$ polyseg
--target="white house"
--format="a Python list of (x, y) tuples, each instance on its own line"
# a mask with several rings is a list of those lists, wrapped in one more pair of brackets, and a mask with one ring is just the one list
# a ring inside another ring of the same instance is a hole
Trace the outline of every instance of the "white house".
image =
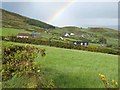
[(84, 37), (84, 35), (81, 35), (81, 37)]
[(69, 33), (65, 33), (64, 36), (68, 37), (67, 36), (69, 37), (70, 36)]
[(71, 36), (76, 35), (74, 33), (70, 33)]
[(64, 40), (64, 38), (62, 37), (59, 38), (62, 40)]
[(73, 43), (76, 45), (87, 46), (88, 46), (88, 42), (84, 42), (74, 41)]
[(30, 36), (30, 34), (28, 33), (19, 33), (17, 36), (17, 38), (29, 38)]
[(78, 43), (74, 42), (75, 45)]
[(80, 44), (83, 45), (82, 41)]

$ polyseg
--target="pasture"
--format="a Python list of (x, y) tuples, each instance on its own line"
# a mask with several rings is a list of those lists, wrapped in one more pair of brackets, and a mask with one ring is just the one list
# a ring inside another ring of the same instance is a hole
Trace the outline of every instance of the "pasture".
[(111, 81), (113, 79), (118, 80), (118, 57), (114, 55), (105, 54), (101, 53), (88, 52), (86, 51), (72, 50), (57, 48), (51, 47), (39, 46), (46, 49), (46, 57), (42, 59), (44, 60), (39, 60), (40, 57), (36, 58), (36, 59), (41, 65), (46, 77), (50, 78), (48, 79), (53, 79), (54, 83), (59, 87), (64, 88), (68, 87), (69, 88), (104, 88), (104, 86), (99, 76), (99, 73), (102, 73), (106, 75), (107, 79)]
[[(100, 78), (99, 73), (106, 75), (108, 81), (110, 81), (113, 79), (118, 81), (118, 57), (117, 55), (113, 55), (101, 53), (90, 52), (79, 50), (61, 49), (63, 48), (50, 47), (46, 46), (34, 45), (34, 46), (42, 48), (46, 50), (46, 55), (45, 57), (41, 57), (39, 54), (35, 59), (35, 61), (39, 63), (41, 66), (42, 71), (47, 79), (52, 79), (56, 86), (60, 88), (105, 88), (105, 87)], [(10, 44), (17, 44), (22, 45), (24, 44), (18, 43), (9, 42), (5, 42), (3, 43)]]
[(19, 33), (30, 33), (30, 32), (23, 30), (25, 29), (20, 29), (8, 28), (0, 28), (0, 33), (1, 31), (0, 36), (15, 36)]

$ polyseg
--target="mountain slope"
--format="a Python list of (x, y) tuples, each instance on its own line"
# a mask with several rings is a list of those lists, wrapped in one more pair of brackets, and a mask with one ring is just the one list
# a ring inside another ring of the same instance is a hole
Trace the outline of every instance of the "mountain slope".
[(4, 27), (8, 27), (20, 29), (33, 30), (33, 31), (36, 30), (42, 30), (51, 28), (55, 28), (55, 27), (46, 23), (33, 19), (27, 18), (29, 17), (22, 16), (18, 14), (11, 12), (1, 9), (0, 11), (2, 11), (2, 26)]

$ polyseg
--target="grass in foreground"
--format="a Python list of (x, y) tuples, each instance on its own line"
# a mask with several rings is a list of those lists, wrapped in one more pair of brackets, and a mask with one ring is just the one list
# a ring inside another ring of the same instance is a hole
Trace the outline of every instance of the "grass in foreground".
[[(113, 80), (111, 79), (118, 80), (118, 57), (117, 55), (113, 55), (101, 53), (88, 52), (86, 51), (76, 50), (64, 49), (52, 47), (36, 45), (34, 46), (46, 49), (46, 57), (42, 58), (38, 56), (35, 60), (41, 65), (42, 71), (44, 71), (44, 75), (49, 79), (53, 79), (54, 82), (58, 87), (63, 88), (105, 88), (105, 87), (101, 80), (99, 76), (99, 73), (102, 73), (106, 75), (108, 81), (109, 80)], [(18, 44), (22, 45), (21, 43), (5, 42), (7, 44), (13, 43), (14, 44)]]
[(43, 66), (42, 68), (46, 76), (47, 77), (53, 79), (53, 80), (58, 87), (65, 88), (104, 88), (104, 85), (101, 80), (99, 76), (99, 73), (104, 73), (109, 81), (113, 79), (118, 80), (118, 57), (114, 55), (105, 54), (101, 53), (97, 53), (84, 51), (72, 50), (57, 48), (51, 47), (47, 47), (43, 46), (41, 47), (46, 48), (46, 57), (42, 60), (39, 59), (41, 58), (36, 58), (37, 61)]

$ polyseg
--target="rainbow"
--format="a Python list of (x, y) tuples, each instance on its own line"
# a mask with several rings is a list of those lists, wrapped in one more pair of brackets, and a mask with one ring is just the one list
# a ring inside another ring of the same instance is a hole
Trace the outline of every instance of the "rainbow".
[(59, 17), (60, 17), (61, 14), (70, 6), (76, 1), (74, 0), (70, 0), (69, 2), (65, 2), (65, 4), (60, 7), (60, 9), (55, 12), (48, 20), (49, 23), (51, 23), (57, 19)]

